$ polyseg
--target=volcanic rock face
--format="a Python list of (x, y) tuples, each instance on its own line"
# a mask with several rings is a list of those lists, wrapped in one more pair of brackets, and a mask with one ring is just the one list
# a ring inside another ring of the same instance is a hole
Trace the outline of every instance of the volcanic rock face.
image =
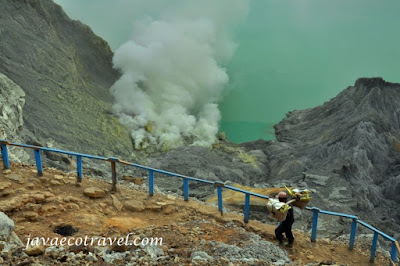
[(23, 90), (11, 80), (4, 75), (0, 73), (0, 111), (1, 117), (0, 115), (2, 130), (7, 135), (14, 135), (23, 124), (22, 109), (25, 103), (25, 94)]
[[(23, 112), (22, 110), (25, 103), (25, 94), (23, 90), (16, 84), (6, 76), (0, 73), (0, 139), (7, 139), (11, 141), (20, 141), (19, 134), (23, 126)], [(15, 149), (13, 146), (9, 149), (13, 152), (10, 153), (11, 160), (19, 162), (20, 161), (29, 160), (29, 155), (21, 149)]]
[(0, 119), (1, 127), (0, 125), (1, 137), (3, 139), (7, 138), (8, 136), (12, 138), (19, 131), (23, 124), (22, 109), (25, 103), (25, 94), (23, 90), (11, 80), (7, 77), (0, 73)]
[(25, 127), (34, 134), (34, 138), (47, 141), (54, 140), (60, 148), (66, 148), (88, 153), (129, 154), (132, 149), (132, 145), (126, 129), (119, 124), (117, 119), (112, 115), (111, 106), (113, 99), (109, 92), (109, 88), (116, 80), (118, 73), (111, 68), (112, 53), (107, 43), (92, 32), (90, 28), (77, 21), (70, 20), (60, 7), (51, 0), (35, 0), (21, 1), (5, 0), (0, 2), (0, 71), (22, 88), (26, 94), (24, 112)]
[(317, 189), (322, 194), (318, 203), (319, 207), (324, 207), (339, 211), (359, 214), (362, 219), (367, 219), (373, 223), (381, 226), (391, 224), (393, 232), (400, 232), (399, 202), (400, 184), (400, 84), (389, 83), (380, 78), (363, 78), (356, 81), (355, 85), (344, 90), (336, 97), (321, 106), (315, 108), (290, 112), (285, 119), (275, 126), (277, 141), (254, 144), (245, 144), (250, 147), (254, 145), (261, 147), (269, 159), (268, 164), (271, 171), (269, 179), (270, 183), (286, 180), (295, 185), (304, 181), (303, 185)]

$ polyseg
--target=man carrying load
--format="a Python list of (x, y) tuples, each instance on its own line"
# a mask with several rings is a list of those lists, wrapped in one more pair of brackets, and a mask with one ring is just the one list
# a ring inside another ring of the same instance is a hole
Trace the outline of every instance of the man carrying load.
[[(293, 208), (290, 208), (287, 212), (286, 219), (280, 223), (278, 227), (275, 229), (275, 233), (276, 237), (278, 240), (280, 245), (283, 245), (283, 233), (285, 233), (287, 240), (288, 238), (288, 243), (286, 246), (290, 248), (293, 247), (294, 239), (294, 237), (292, 231), (292, 226), (294, 222), (294, 219)], [(284, 192), (280, 192), (278, 195), (279, 202), (283, 202), (286, 203), (287, 201), (287, 194)]]

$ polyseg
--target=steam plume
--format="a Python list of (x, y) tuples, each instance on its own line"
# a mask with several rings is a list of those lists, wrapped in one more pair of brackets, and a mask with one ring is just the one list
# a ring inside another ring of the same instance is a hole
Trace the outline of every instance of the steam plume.
[(122, 71), (122, 77), (110, 88), (116, 100), (114, 109), (121, 122), (128, 127), (137, 149), (153, 145), (160, 149), (176, 148), (189, 142), (195, 145), (208, 146), (214, 143), (220, 117), (220, 113), (217, 104), (224, 86), (228, 83), (228, 76), (223, 65), (229, 61), (236, 47), (231, 38), (232, 29), (247, 13), (248, 2), (243, 0), (185, 0), (180, 2), (179, 6), (164, 11), (158, 20), (148, 17), (135, 21), (132, 39), (121, 46), (115, 53), (113, 60), (114, 66)]

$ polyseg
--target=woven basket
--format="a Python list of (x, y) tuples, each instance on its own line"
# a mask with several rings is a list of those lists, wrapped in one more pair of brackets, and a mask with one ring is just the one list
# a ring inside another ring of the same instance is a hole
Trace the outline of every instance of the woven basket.
[(294, 201), (292, 204), (292, 205), (301, 209), (305, 209), (307, 205), (309, 202), (310, 201)]
[(288, 212), (275, 212), (277, 213), (273, 213), (273, 217), (279, 221), (284, 221), (286, 219), (287, 213)]

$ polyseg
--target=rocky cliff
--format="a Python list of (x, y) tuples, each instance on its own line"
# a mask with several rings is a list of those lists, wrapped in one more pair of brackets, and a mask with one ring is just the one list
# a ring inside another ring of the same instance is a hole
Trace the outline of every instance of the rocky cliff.
[(132, 149), (132, 145), (126, 129), (118, 123), (117, 119), (112, 115), (111, 106), (113, 99), (109, 92), (109, 88), (117, 78), (118, 74), (111, 66), (112, 53), (107, 43), (92, 32), (90, 28), (77, 21), (70, 20), (62, 9), (51, 0), (29, 0), (23, 1), (5, 0), (0, 2), (0, 73), (4, 74), (15, 83), (22, 88), (26, 95), (26, 103), (23, 109), (24, 126), (33, 135), (25, 134), (20, 135), (27, 141), (38, 142), (45, 145), (49, 142), (54, 142), (60, 147), (88, 153), (129, 155)]
[(11, 80), (4, 75), (0, 73), (0, 107), (1, 135), (0, 137), (4, 139), (9, 137), (12, 138), (17, 135), (17, 133), (23, 125), (23, 118), (22, 109), (25, 103), (25, 94), (23, 90)]
[(363, 78), (357, 80), (354, 86), (349, 87), (343, 91), (339, 95), (322, 105), (311, 109), (291, 111), (275, 128), (277, 141), (259, 142), (245, 144), (251, 149), (255, 147), (262, 149), (268, 158), (268, 167), (271, 171), (267, 182), (271, 184), (284, 183), (309, 187), (318, 191), (320, 195), (316, 198), (320, 207), (343, 212), (357, 213), (362, 219), (366, 219), (381, 228), (391, 228), (392, 233), (398, 238), (400, 237), (399, 195), (400, 189), (400, 85), (386, 82), (381, 78)]
[[(25, 94), (23, 90), (16, 84), (6, 76), (0, 73), (0, 139), (7, 139), (14, 142), (22, 141), (19, 136), (24, 124), (23, 119), (23, 114), (22, 110), (24, 106), (25, 102)], [(10, 158), (12, 161), (23, 162), (29, 160), (29, 155), (23, 150), (19, 148), (10, 147)]]
[[(198, 147), (188, 147), (169, 152), (153, 160), (152, 164), (160, 168), (201, 178), (207, 178), (211, 180), (228, 180), (242, 184), (259, 187), (280, 187), (284, 185), (308, 188), (313, 191), (313, 206), (328, 210), (354, 214), (381, 229), (391, 228), (385, 231), (399, 238), (400, 234), (399, 198), (400, 186), (400, 85), (387, 82), (380, 78), (365, 78), (356, 80), (355, 85), (347, 88), (334, 98), (320, 106), (304, 110), (296, 110), (288, 113), (286, 118), (275, 126), (277, 140), (271, 141), (260, 140), (239, 145), (223, 142), (210, 150)], [(351, 228), (345, 222), (342, 228), (334, 218), (324, 216), (325, 221), (321, 223), (321, 232), (326, 231), (326, 237)], [(207, 190), (206, 186), (191, 184), (191, 194), (203, 197), (216, 194), (212, 187)], [(309, 230), (310, 214), (305, 212), (297, 212), (297, 219), (305, 221), (295, 225)], [(180, 193), (180, 180), (175, 183), (160, 179), (158, 185)], [(265, 217), (265, 211), (259, 217)]]

